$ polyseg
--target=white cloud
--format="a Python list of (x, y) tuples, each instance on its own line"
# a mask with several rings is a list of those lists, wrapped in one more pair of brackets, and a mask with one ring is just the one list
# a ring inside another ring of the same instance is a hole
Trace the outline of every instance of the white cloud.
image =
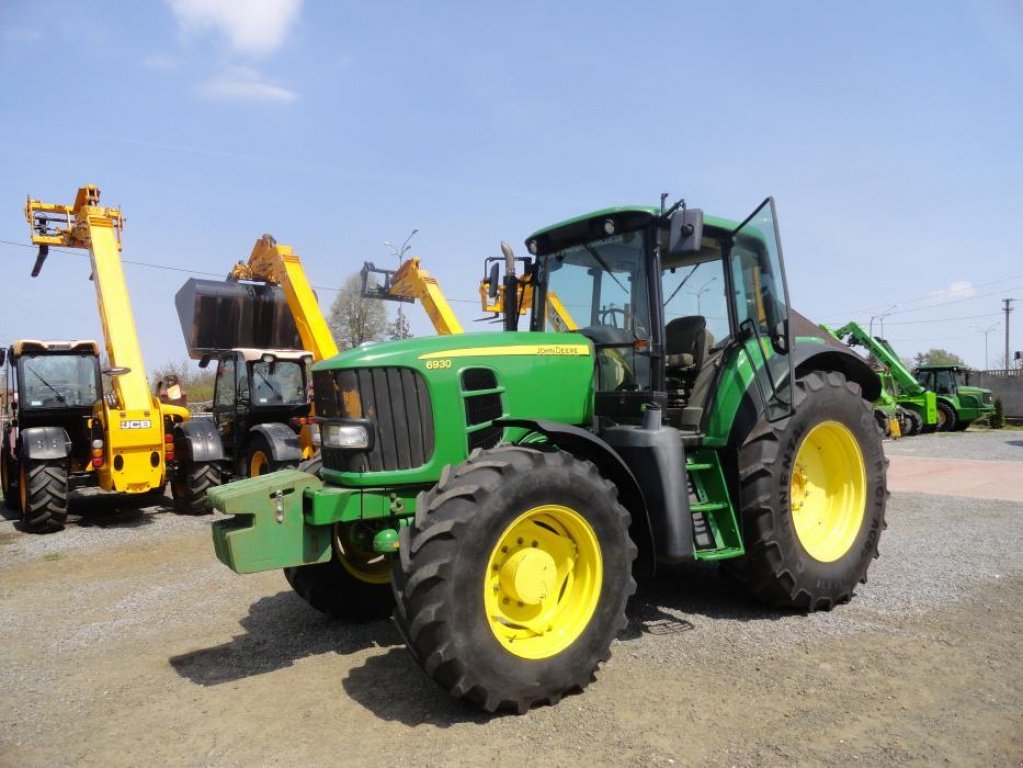
[(257, 56), (264, 56), (272, 53), (280, 47), (298, 16), (303, 0), (166, 0), (185, 33), (200, 33), (210, 31), (224, 35), (232, 49), (239, 53)]
[(927, 300), (926, 304), (930, 306), (935, 306), (950, 302), (969, 298), (975, 295), (976, 291), (971, 282), (967, 281), (954, 281), (944, 288), (930, 293)]
[(253, 69), (240, 67), (226, 70), (199, 86), (197, 91), (201, 97), (213, 101), (239, 101), (269, 103), (288, 103), (298, 98), (297, 93), (281, 86), (263, 79), (261, 75)]

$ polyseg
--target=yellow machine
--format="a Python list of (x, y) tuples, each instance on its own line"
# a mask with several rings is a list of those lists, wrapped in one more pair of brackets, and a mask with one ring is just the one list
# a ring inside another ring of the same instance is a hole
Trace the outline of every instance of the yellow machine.
[[(394, 271), (377, 268), (372, 262), (365, 262), (361, 271), (362, 281), (362, 295), (368, 298), (412, 303), (418, 299), (422, 304), (437, 333), (441, 335), (458, 334), (463, 333), (463, 329), (443, 294), (437, 281), (429, 272), (420, 266), (420, 258), (414, 257), (405, 261)], [(371, 284), (368, 278), (372, 275), (380, 275), (383, 279), (382, 285)]]
[[(102, 372), (113, 382), (104, 395), (96, 385), (90, 396), (95, 398), (87, 412), (66, 423), (54, 413), (52, 425), (38, 424), (38, 429), (63, 431), (63, 458), (48, 450), (45, 460), (23, 431), (10, 444), (11, 477), (16, 463), (21, 487), (19, 505), (26, 520), (46, 517), (46, 530), (59, 528), (66, 513), (66, 490), (61, 513), (58, 493), (32, 494), (32, 468), (42, 460), (67, 483), (69, 474), (92, 481), (105, 491), (136, 495), (162, 491), (168, 478), (168, 463), (174, 460), (173, 430), (189, 418), (185, 408), (160, 403), (149, 390), (121, 262), (121, 235), (124, 221), (119, 209), (100, 206), (100, 190), (92, 184), (79, 188), (73, 205), (51, 204), (28, 198), (24, 212), (39, 252), (32, 274), (38, 276), (50, 246), (88, 249), (110, 369)], [(66, 406), (90, 379), (87, 371), (76, 379), (53, 362), (58, 353), (72, 353), (82, 358), (96, 358), (95, 343), (71, 344), (41, 342), (33, 345), (16, 344), (11, 353), (21, 362), (30, 351), (39, 356), (37, 362), (23, 368), (16, 366), (22, 386), (38, 386), (44, 378), (55, 408)], [(54, 383), (37, 371), (46, 364), (60, 383)], [(20, 402), (23, 417), (35, 401)], [(39, 505), (51, 507), (55, 514), (45, 515)], [(92, 456), (90, 461), (77, 461), (78, 454)], [(77, 444), (85, 440), (90, 443), (86, 452)], [(51, 487), (58, 483), (50, 472)], [(84, 418), (87, 429), (79, 429)], [(40, 396), (40, 409), (46, 401)]]
[(204, 511), (203, 497), (208, 486), (232, 479), (293, 467), (317, 453), (317, 431), (309, 395), (309, 363), (337, 355), (338, 349), (298, 257), (289, 246), (280, 245), (268, 234), (256, 241), (247, 262), (238, 262), (224, 281), (188, 280), (175, 299), (189, 353), (204, 368), (216, 361), (214, 400), (210, 409), (216, 434), (208, 439), (213, 448), (200, 458), (193, 457), (182, 462), (181, 504), (197, 512)]

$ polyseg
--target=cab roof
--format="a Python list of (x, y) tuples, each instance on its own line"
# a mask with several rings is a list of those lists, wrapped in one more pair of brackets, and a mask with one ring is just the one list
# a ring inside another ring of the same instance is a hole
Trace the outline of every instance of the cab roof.
[(99, 344), (94, 340), (46, 340), (25, 339), (15, 341), (12, 345), (13, 356), (19, 357), (25, 354), (38, 353), (55, 353), (90, 354), (99, 357)]

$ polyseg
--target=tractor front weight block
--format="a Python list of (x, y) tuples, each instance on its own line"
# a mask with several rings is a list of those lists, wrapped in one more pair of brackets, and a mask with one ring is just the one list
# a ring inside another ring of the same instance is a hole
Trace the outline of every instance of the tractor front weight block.
[(331, 557), (331, 525), (311, 525), (306, 522), (303, 511), (305, 493), (319, 489), (324, 483), (313, 475), (295, 470), (284, 470), (209, 489), (206, 500), (210, 507), (233, 517), (213, 522), (214, 548), (218, 559), (235, 572), (242, 574), (327, 562)]

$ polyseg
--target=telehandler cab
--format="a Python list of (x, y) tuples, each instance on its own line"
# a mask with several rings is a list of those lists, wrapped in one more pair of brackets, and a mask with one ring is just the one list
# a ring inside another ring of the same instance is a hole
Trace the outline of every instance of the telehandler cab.
[(190, 279), (177, 291), (176, 305), (187, 348), (202, 368), (216, 361), (214, 399), (211, 408), (215, 430), (205, 439), (201, 454), (194, 452), (179, 463), (172, 489), (177, 505), (189, 511), (206, 512), (205, 494), (208, 489), (233, 478), (257, 476), (283, 468), (292, 468), (315, 454), (318, 431), (312, 417), (307, 370), (310, 364), (337, 354), (337, 348), (300, 261), (290, 246), (279, 245), (271, 235), (263, 235), (254, 245), (247, 262), (238, 261), (224, 281)]
[[(522, 711), (586, 686), (626, 622), (625, 603), (635, 588), (634, 573), (651, 574), (657, 566), (694, 560), (719, 561), (753, 594), (772, 605), (803, 611), (827, 609), (849, 600), (877, 554), (887, 499), (885, 461), (870, 405), (880, 391), (878, 378), (859, 356), (822, 338), (814, 325), (790, 310), (773, 201), (769, 198), (741, 223), (710, 217), (679, 202), (667, 209), (662, 206), (607, 208), (542, 229), (526, 239), (529, 257), (518, 258), (506, 247), (502, 300), (508, 332), (440, 336), (358, 347), (313, 366), (314, 398), (322, 436), (322, 465), (278, 472), (210, 490), (209, 502), (232, 518), (213, 523), (217, 557), (240, 574), (283, 567), (289, 582), (314, 608), (351, 620), (393, 615), (414, 659), (439, 686), (486, 709)], [(530, 329), (513, 330), (528, 293)]]

